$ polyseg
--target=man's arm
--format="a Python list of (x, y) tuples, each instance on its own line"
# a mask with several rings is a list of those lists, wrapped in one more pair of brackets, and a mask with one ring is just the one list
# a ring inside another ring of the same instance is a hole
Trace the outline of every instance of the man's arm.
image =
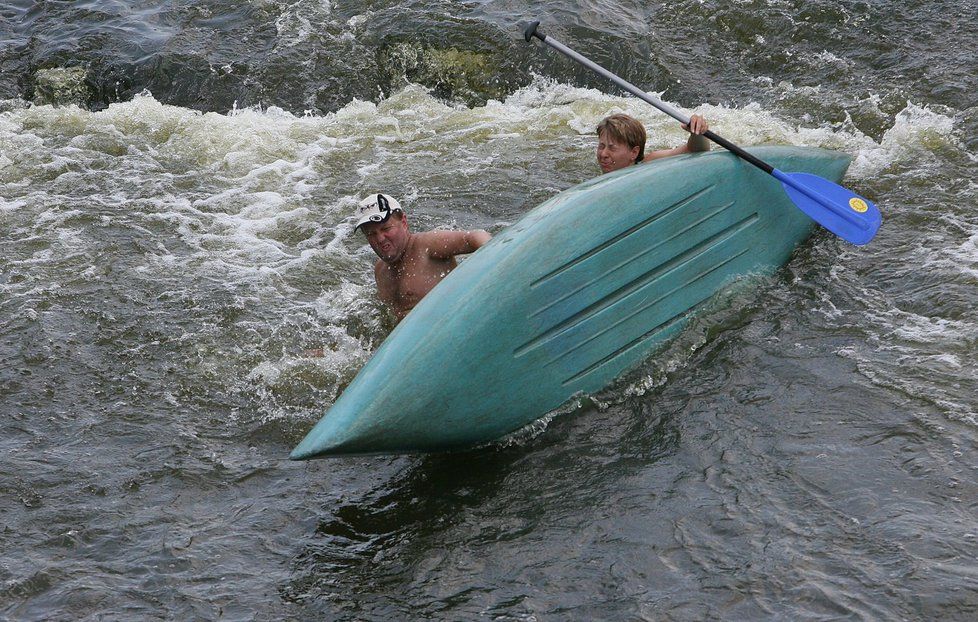
[(474, 230), (470, 231), (433, 231), (422, 234), (424, 236), (421, 241), (426, 249), (429, 256), (434, 259), (448, 259), (461, 254), (472, 253), (489, 241), (491, 237), (485, 230)]
[(709, 128), (708, 124), (704, 117), (697, 115), (691, 115), (689, 124), (681, 124), (682, 128), (691, 133), (686, 144), (676, 148), (652, 151), (646, 153), (641, 163), (648, 162), (660, 158), (696, 152), (709, 151), (711, 147), (709, 140), (702, 136)]

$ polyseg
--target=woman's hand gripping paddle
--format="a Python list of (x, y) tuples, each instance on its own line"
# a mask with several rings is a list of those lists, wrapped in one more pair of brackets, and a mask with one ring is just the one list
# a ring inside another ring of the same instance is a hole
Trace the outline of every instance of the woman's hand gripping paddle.
[[(866, 244), (874, 237), (881, 224), (881, 214), (873, 203), (843, 187), (819, 176), (805, 173), (783, 173), (711, 131), (707, 131), (704, 136), (779, 180), (782, 184), (787, 195), (798, 208), (831, 232), (856, 245)], [(640, 89), (548, 36), (538, 32), (539, 21), (527, 25), (523, 33), (528, 43), (535, 36), (551, 47), (615, 83), (622, 88), (683, 123), (688, 124), (690, 118), (678, 110), (650, 96)]]

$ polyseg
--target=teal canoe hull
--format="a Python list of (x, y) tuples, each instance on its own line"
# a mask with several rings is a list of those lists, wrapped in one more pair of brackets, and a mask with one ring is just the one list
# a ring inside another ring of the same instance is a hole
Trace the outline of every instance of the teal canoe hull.
[[(791, 203), (778, 181), (724, 151), (665, 159), (599, 177), (572, 188), (538, 206), (466, 260), (425, 297), (395, 329), (325, 415), (290, 455), (294, 459), (343, 454), (439, 451), (495, 440), (536, 420), (577, 394), (598, 391), (675, 336), (700, 307), (740, 275), (770, 272), (787, 262), (794, 249), (811, 234), (814, 223)], [(843, 153), (799, 147), (756, 147), (751, 152), (781, 170), (811, 173), (839, 183), (851, 160)]]

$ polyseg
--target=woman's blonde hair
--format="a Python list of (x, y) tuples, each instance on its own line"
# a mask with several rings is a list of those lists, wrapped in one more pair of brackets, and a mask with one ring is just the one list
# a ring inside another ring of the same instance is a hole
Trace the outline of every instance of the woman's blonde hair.
[(637, 119), (625, 114), (614, 114), (605, 118), (597, 125), (596, 132), (599, 137), (603, 132), (617, 141), (623, 142), (630, 148), (638, 146), (639, 150), (635, 163), (643, 161), (644, 155), (644, 150), (647, 137), (644, 126)]

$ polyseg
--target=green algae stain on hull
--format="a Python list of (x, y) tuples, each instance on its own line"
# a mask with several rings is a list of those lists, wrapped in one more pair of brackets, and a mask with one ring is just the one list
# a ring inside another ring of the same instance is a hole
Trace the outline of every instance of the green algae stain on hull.
[[(578, 393), (598, 391), (675, 336), (695, 312), (734, 279), (747, 274), (771, 271), (786, 263), (795, 247), (810, 235), (814, 224), (790, 202), (777, 181), (727, 153), (717, 152), (664, 160), (600, 177), (570, 189), (535, 208), (466, 261), (430, 293), (390, 335), (333, 406), (293, 452), (294, 460), (336, 454), (435, 451), (492, 441), (534, 421)], [(840, 182), (849, 162), (848, 156), (827, 150), (793, 147), (758, 147), (751, 151), (780, 170), (807, 172)]]

